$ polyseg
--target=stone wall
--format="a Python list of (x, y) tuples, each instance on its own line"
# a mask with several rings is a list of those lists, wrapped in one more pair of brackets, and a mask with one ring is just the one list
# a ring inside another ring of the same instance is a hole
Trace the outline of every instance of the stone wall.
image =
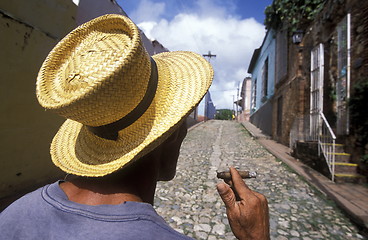
[[(368, 71), (368, 14), (368, 1), (350, 0), (327, 0), (324, 9), (317, 15), (313, 23), (304, 30), (303, 42), (299, 45), (294, 45), (291, 41), (291, 33), (288, 37), (288, 63), (288, 75), (275, 85), (275, 99), (273, 103), (273, 123), (272, 134), (273, 138), (285, 145), (289, 145), (289, 136), (291, 127), (297, 118), (305, 118), (309, 115), (310, 103), (310, 86), (311, 50), (320, 43), (323, 43), (324, 49), (324, 68), (323, 111), (328, 121), (334, 130), (336, 129), (336, 108), (334, 92), (336, 88), (337, 70), (337, 35), (336, 28), (339, 22), (350, 12), (351, 16), (351, 89), (358, 81), (368, 81), (367, 73)], [(350, 125), (350, 134), (346, 136), (340, 136), (340, 140), (346, 144), (348, 152), (353, 153), (352, 160), (358, 162), (361, 155), (368, 153), (364, 144), (360, 146), (356, 141), (355, 130), (356, 126)], [(278, 100), (282, 96), (282, 116), (278, 118)], [(300, 126), (299, 129), (307, 130)], [(355, 93), (350, 90), (352, 96)], [(277, 121), (281, 118), (281, 124)], [(277, 128), (281, 127), (281, 131)]]
[(326, 162), (323, 158), (318, 156), (318, 145), (317, 143), (309, 142), (298, 142), (295, 149), (292, 153), (293, 156), (308, 166), (321, 173), (330, 179), (331, 175)]
[[(337, 40), (337, 33), (336, 28), (339, 22), (349, 13), (351, 14), (351, 32), (350, 71), (350, 96), (354, 95), (353, 89), (354, 85), (361, 81), (368, 81), (367, 73), (368, 71), (368, 14), (368, 1), (349, 0), (341, 1), (339, 5), (336, 0), (327, 1), (325, 7), (314, 22), (308, 29), (303, 40), (304, 49), (303, 54), (303, 65), (302, 63), (303, 75), (307, 78), (306, 90), (310, 88), (310, 49), (320, 43), (324, 43), (324, 94), (323, 111), (328, 121), (336, 134), (336, 100), (334, 95), (336, 80), (338, 76), (337, 68), (338, 66)], [(345, 144), (345, 151), (352, 154), (351, 161), (361, 164), (359, 160), (362, 155), (367, 153), (364, 144), (357, 142), (356, 130), (357, 126), (349, 124), (349, 134), (338, 136), (338, 141)], [(308, 100), (303, 113), (308, 114), (309, 106), (309, 94), (307, 95)], [(361, 165), (361, 170), (366, 174), (363, 169), (365, 167)], [(360, 109), (363, 112), (367, 109)]]
[[(352, 28), (351, 66), (351, 74), (352, 86), (363, 81), (368, 81), (368, 29), (368, 1), (350, 1), (349, 7), (351, 8), (352, 20), (351, 18)], [(359, 172), (363, 175), (368, 176), (368, 164), (360, 161), (361, 157), (365, 154), (368, 154), (368, 144), (357, 140), (359, 132), (357, 131), (359, 126), (352, 124), (350, 126), (350, 134), (345, 141), (347, 148), (346, 150), (352, 153), (352, 161), (359, 164)], [(362, 109), (362, 118), (367, 118), (366, 109)], [(352, 87), (351, 95), (352, 97), (354, 94), (354, 90)]]

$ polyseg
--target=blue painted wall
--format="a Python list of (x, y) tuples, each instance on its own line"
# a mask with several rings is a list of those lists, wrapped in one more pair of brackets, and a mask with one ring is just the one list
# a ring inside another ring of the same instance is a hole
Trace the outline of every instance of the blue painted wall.
[(255, 108), (251, 108), (251, 114), (255, 113), (258, 110), (266, 103), (266, 101), (262, 102), (263, 95), (262, 94), (263, 82), (262, 80), (263, 68), (266, 62), (266, 59), (268, 59), (268, 80), (267, 95), (267, 99), (269, 99), (273, 96), (274, 92), (275, 78), (275, 60), (276, 42), (275, 33), (271, 28), (267, 33), (260, 48), (260, 52), (258, 57), (255, 61), (254, 66), (251, 72), (252, 78), (252, 84), (251, 99), (253, 99), (254, 95), (253, 91), (253, 87), (256, 81), (257, 86), (256, 91), (256, 103)]

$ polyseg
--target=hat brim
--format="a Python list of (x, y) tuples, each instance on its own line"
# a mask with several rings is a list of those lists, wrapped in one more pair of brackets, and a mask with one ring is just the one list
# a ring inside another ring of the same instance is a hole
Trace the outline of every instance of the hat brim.
[(117, 141), (104, 139), (97, 136), (92, 133), (81, 123), (68, 119), (62, 125), (52, 141), (50, 150), (52, 159), (55, 165), (68, 173), (81, 176), (98, 177), (106, 175), (116, 171), (133, 162), (151, 151), (159, 145), (171, 135), (182, 121), (190, 114), (199, 103), (206, 93), (212, 82), (213, 76), (213, 71), (211, 65), (200, 55), (190, 52), (179, 51), (177, 52), (167, 52), (159, 54), (153, 56), (158, 68), (158, 85), (156, 94), (150, 106), (144, 114), (135, 122), (119, 132), (119, 137)]

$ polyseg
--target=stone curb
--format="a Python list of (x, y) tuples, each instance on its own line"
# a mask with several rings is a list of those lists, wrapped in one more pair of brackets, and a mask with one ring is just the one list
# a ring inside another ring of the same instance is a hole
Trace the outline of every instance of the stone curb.
[[(304, 164), (290, 155), (291, 150), (288, 147), (278, 143), (273, 140), (268, 136), (261, 133), (261, 131), (249, 122), (241, 123), (244, 127), (250, 134), (258, 142), (277, 158), (279, 159), (288, 166), (312, 186), (318, 190), (322, 194), (335, 202), (347, 215), (350, 219), (358, 225), (363, 228), (368, 232), (368, 216), (362, 215), (363, 209), (358, 208), (342, 195), (339, 191), (337, 184), (331, 181), (327, 178), (315, 170)], [(367, 197), (368, 200), (368, 194)]]

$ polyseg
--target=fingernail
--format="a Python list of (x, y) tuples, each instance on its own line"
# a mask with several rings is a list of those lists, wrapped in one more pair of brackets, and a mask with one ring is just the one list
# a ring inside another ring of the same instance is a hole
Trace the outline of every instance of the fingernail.
[(217, 184), (217, 191), (221, 194), (225, 193), (226, 191), (226, 185), (224, 183), (221, 183)]

